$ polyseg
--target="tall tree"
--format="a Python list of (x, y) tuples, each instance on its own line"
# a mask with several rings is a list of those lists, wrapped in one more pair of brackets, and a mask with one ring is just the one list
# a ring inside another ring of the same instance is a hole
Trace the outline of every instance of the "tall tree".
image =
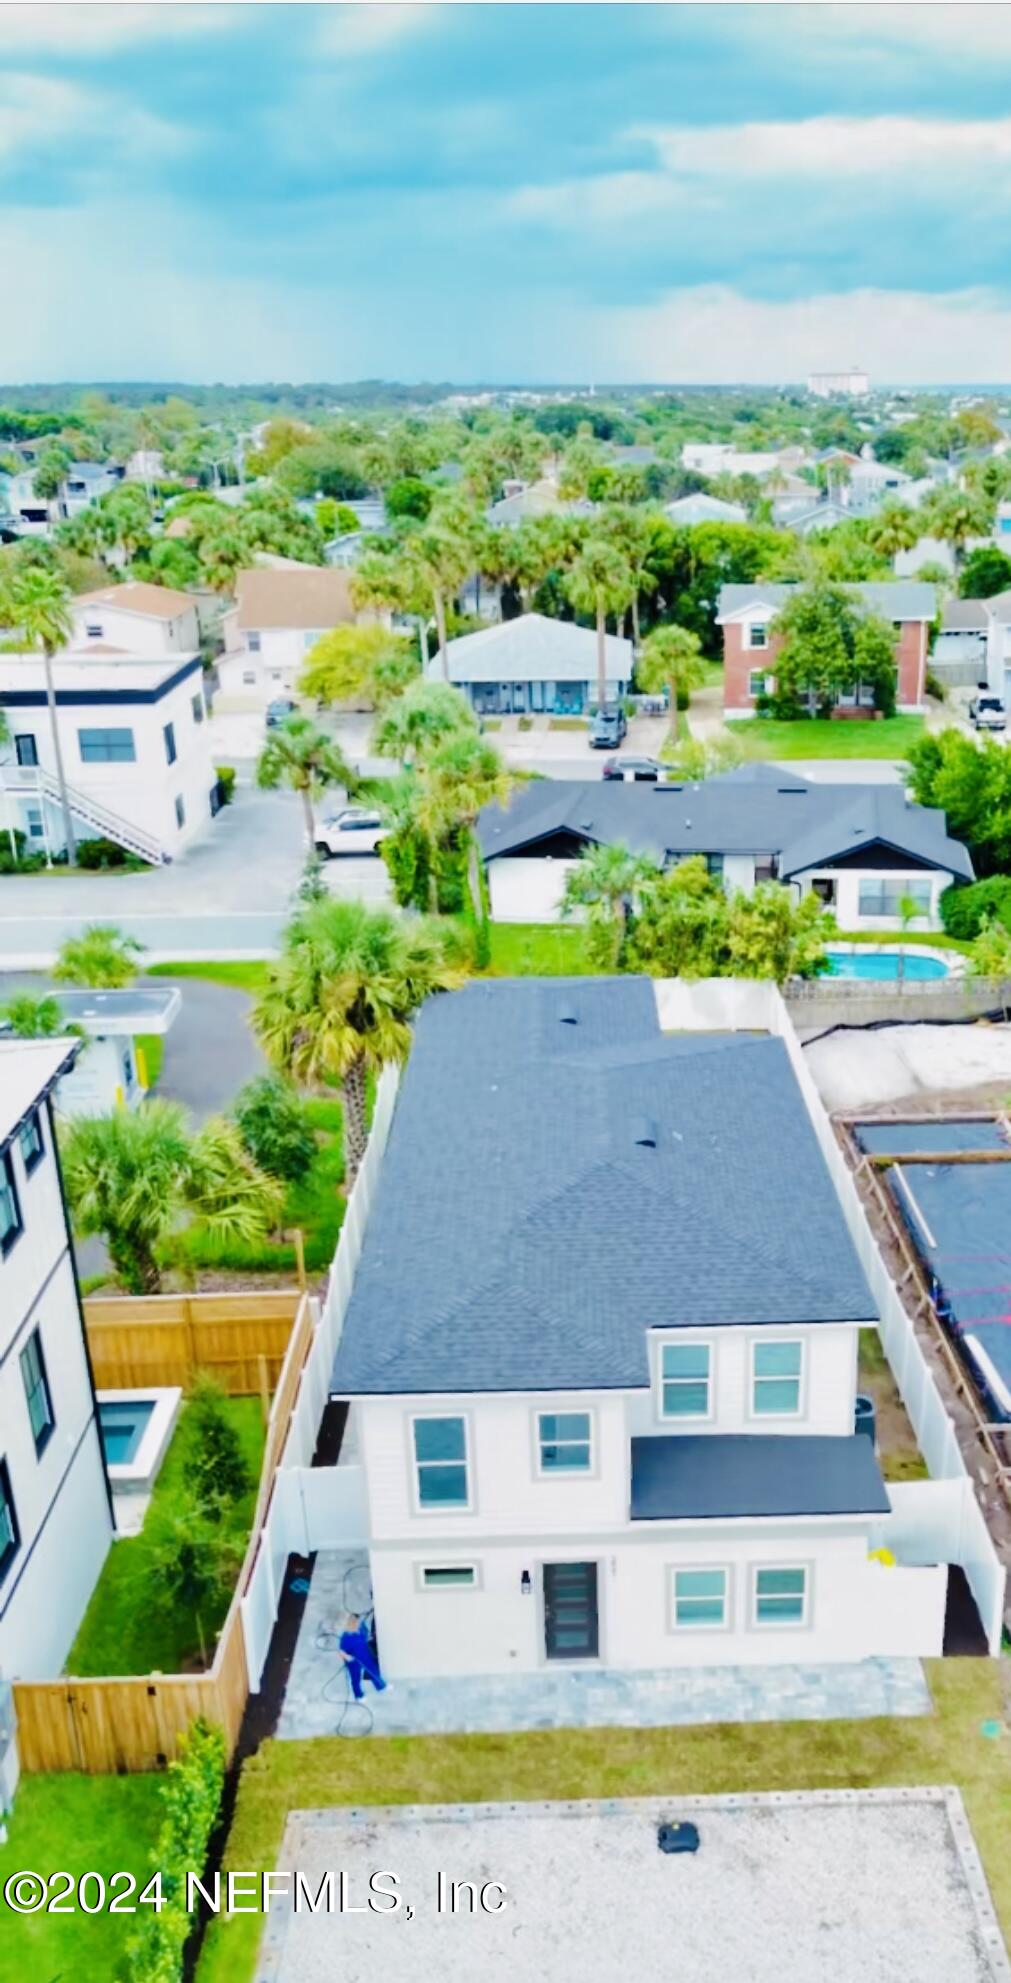
[(374, 728), (370, 745), (377, 756), (395, 758), (403, 768), (421, 763), (458, 731), (476, 735), (476, 721), (462, 693), (445, 683), (417, 679), (391, 703)]
[(641, 508), (626, 505), (612, 507), (604, 512), (598, 527), (627, 563), (632, 579), (631, 607), (633, 643), (638, 652), (640, 642), (640, 601), (644, 595), (652, 595), (657, 589), (658, 581), (649, 564), (649, 559), (654, 547), (655, 531), (655, 518)]
[(866, 542), (890, 562), (900, 553), (913, 548), (923, 533), (923, 526), (917, 514), (899, 502), (885, 502), (879, 511), (868, 519), (865, 526)]
[(993, 527), (994, 504), (976, 490), (947, 485), (925, 498), (920, 507), (920, 517), (930, 534), (951, 545), (957, 570), (961, 568), (967, 544), (973, 537), (988, 537)]
[(314, 697), (322, 706), (347, 701), (383, 709), (414, 681), (419, 679), (417, 654), (412, 641), (378, 624), (341, 625), (323, 634), (306, 655), (299, 681), (300, 693)]
[(345, 1178), (348, 1188), (354, 1183), (366, 1146), (366, 1086), (368, 1074), (407, 1057), (411, 1019), (425, 997), (461, 984), (463, 973), (450, 960), (445, 931), (420, 919), (403, 919), (385, 910), (373, 911), (361, 902), (332, 899), (309, 906), (286, 930), (280, 959), (269, 967), (267, 985), (254, 1007), (253, 1028), (271, 1064), (308, 1089), (339, 1081), (344, 1105)]
[(485, 805), (506, 803), (511, 783), (496, 749), (473, 730), (461, 728), (453, 732), (423, 761), (418, 806), (419, 822), (435, 842), (455, 832), (466, 836), (468, 889), (476, 928), (486, 921), (480, 873), (480, 855), (475, 830), (478, 817)]
[(565, 589), (576, 610), (594, 618), (596, 630), (597, 691), (598, 707), (603, 708), (607, 702), (606, 624), (607, 614), (625, 610), (630, 603), (633, 589), (632, 573), (627, 560), (607, 540), (598, 537), (589, 539), (564, 579)]
[(566, 875), (561, 912), (564, 918), (586, 910), (592, 961), (601, 968), (614, 972), (621, 966), (636, 893), (656, 877), (655, 865), (644, 856), (634, 854), (622, 843), (601, 843), (586, 848), (579, 860), (571, 865)]
[(360, 783), (357, 771), (349, 763), (332, 737), (303, 715), (294, 714), (269, 732), (257, 765), (256, 776), (259, 788), (269, 790), (284, 786), (298, 793), (302, 802), (308, 852), (311, 856), (315, 849), (315, 822), (314, 801), (326, 787), (341, 785), (350, 796)]
[(17, 567), (6, 582), (0, 605), (0, 612), (7, 623), (18, 628), (31, 647), (42, 650), (51, 742), (60, 800), (64, 839), (68, 861), (72, 865), (76, 858), (76, 843), (67, 787), (59, 729), (52, 664), (56, 652), (67, 644), (71, 636), (73, 624), (70, 608), (71, 595), (64, 577), (55, 570), (33, 565)]
[(680, 732), (679, 694), (682, 689), (690, 696), (692, 690), (702, 686), (705, 678), (705, 665), (699, 638), (688, 629), (674, 624), (657, 626), (647, 637), (636, 664), (636, 680), (645, 694), (657, 694), (666, 689), (669, 697), (670, 736), (672, 744), (677, 744)]
[(409, 582), (414, 588), (426, 588), (431, 597), (437, 632), (439, 664), (444, 681), (449, 681), (447, 642), (447, 607), (474, 566), (475, 552), (474, 538), (463, 533), (434, 512), (427, 523), (412, 531), (404, 538), (403, 555)]

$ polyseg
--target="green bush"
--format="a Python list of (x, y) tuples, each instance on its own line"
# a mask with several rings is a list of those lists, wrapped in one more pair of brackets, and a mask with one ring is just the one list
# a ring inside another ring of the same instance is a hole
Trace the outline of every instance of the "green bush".
[(159, 1911), (148, 1910), (141, 1931), (130, 1949), (130, 1983), (178, 1983), (182, 1976), (184, 1948), (195, 1919), (186, 1911), (186, 1873), (201, 1873), (205, 1867), (209, 1842), (218, 1821), (225, 1778), (226, 1754), (222, 1730), (198, 1719), (180, 1743), (177, 1758), (168, 1767), (163, 1793), (164, 1816), (155, 1845), (152, 1870), (160, 1875), (164, 1904)]
[(295, 1089), (278, 1074), (266, 1074), (253, 1079), (240, 1090), (232, 1110), (243, 1144), (256, 1163), (271, 1176), (290, 1182), (304, 1175), (313, 1161), (316, 1147), (303, 1102)]
[(188, 1398), (187, 1430), (190, 1442), (189, 1469), (190, 1482), (196, 1499), (216, 1516), (226, 1512), (252, 1490), (253, 1480), (237, 1431), (228, 1413), (225, 1395), (218, 1383), (206, 1373), (199, 1373), (192, 1384)]
[(946, 685), (934, 671), (928, 668), (925, 677), (925, 688), (928, 695), (939, 701), (944, 702), (948, 700), (948, 691)]
[(105, 871), (121, 869), (137, 870), (144, 868), (147, 864), (114, 841), (104, 837), (97, 837), (78, 841), (76, 852), (76, 864), (80, 869), (88, 871)]
[(521, 715), (518, 719), (518, 723), (517, 727), (520, 732), (530, 732), (533, 728), (533, 720), (531, 716), (527, 715)]
[(945, 932), (960, 940), (973, 941), (987, 921), (993, 917), (1011, 931), (1011, 875), (993, 875), (970, 885), (952, 884), (940, 896), (940, 913)]
[(230, 805), (233, 800), (237, 774), (235, 765), (216, 765), (215, 771), (218, 787), (219, 798), (222, 806)]
[(45, 866), (45, 855), (32, 847), (24, 832), (19, 829), (8, 830), (4, 827), (0, 833), (0, 874), (37, 872)]

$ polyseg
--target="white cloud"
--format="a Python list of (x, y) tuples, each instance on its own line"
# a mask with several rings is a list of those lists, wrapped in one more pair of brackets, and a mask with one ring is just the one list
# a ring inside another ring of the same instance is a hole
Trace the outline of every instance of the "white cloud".
[(173, 0), (173, 4), (159, 4), (159, 0), (145, 0), (141, 5), (129, 0), (117, 5), (93, 4), (88, 0), (78, 5), (64, 4), (64, 0), (31, 0), (31, 4), (20, 4), (20, 0), (6, 0), (0, 7), (0, 49), (5, 53), (28, 50), (58, 54), (103, 54), (140, 41), (175, 38), (220, 31), (248, 9), (237, 4), (218, 5), (186, 4), (184, 0)]
[(389, 0), (376, 5), (375, 0), (347, 0), (347, 4), (322, 6), (319, 11), (321, 16), (318, 46), (322, 53), (347, 58), (380, 53), (426, 28), (442, 13), (442, 8), (425, 0), (398, 0), (398, 4), (389, 4)]
[(124, 104), (105, 92), (59, 78), (23, 73), (0, 73), (0, 161), (22, 159), (27, 154), (52, 154), (65, 163), (68, 140), (83, 147), (78, 161), (69, 161), (86, 169), (121, 159), (125, 151), (146, 156), (172, 154), (184, 141), (184, 134), (163, 120), (129, 103)]

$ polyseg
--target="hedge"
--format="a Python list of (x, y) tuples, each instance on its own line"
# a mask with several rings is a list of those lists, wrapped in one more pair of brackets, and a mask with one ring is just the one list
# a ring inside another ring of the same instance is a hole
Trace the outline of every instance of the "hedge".
[(183, 1973), (183, 1953), (195, 1919), (187, 1912), (187, 1873), (203, 1874), (209, 1843), (218, 1821), (225, 1776), (225, 1743), (222, 1730), (197, 1719), (186, 1737), (181, 1738), (178, 1757), (168, 1766), (164, 1791), (164, 1817), (155, 1845), (153, 1871), (160, 1874), (163, 1903), (158, 1911), (151, 1911), (130, 1951), (130, 1983), (179, 1983)]
[(978, 935), (983, 925), (993, 916), (1011, 931), (1011, 875), (994, 875), (969, 885), (951, 884), (940, 896), (940, 912), (945, 932), (959, 940), (973, 941)]

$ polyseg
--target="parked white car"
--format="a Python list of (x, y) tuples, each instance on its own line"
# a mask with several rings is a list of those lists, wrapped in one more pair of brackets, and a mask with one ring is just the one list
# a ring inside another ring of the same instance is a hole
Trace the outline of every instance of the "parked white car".
[(341, 855), (366, 855), (376, 853), (386, 831), (377, 812), (361, 807), (348, 807), (316, 823), (316, 851), (325, 858)]

